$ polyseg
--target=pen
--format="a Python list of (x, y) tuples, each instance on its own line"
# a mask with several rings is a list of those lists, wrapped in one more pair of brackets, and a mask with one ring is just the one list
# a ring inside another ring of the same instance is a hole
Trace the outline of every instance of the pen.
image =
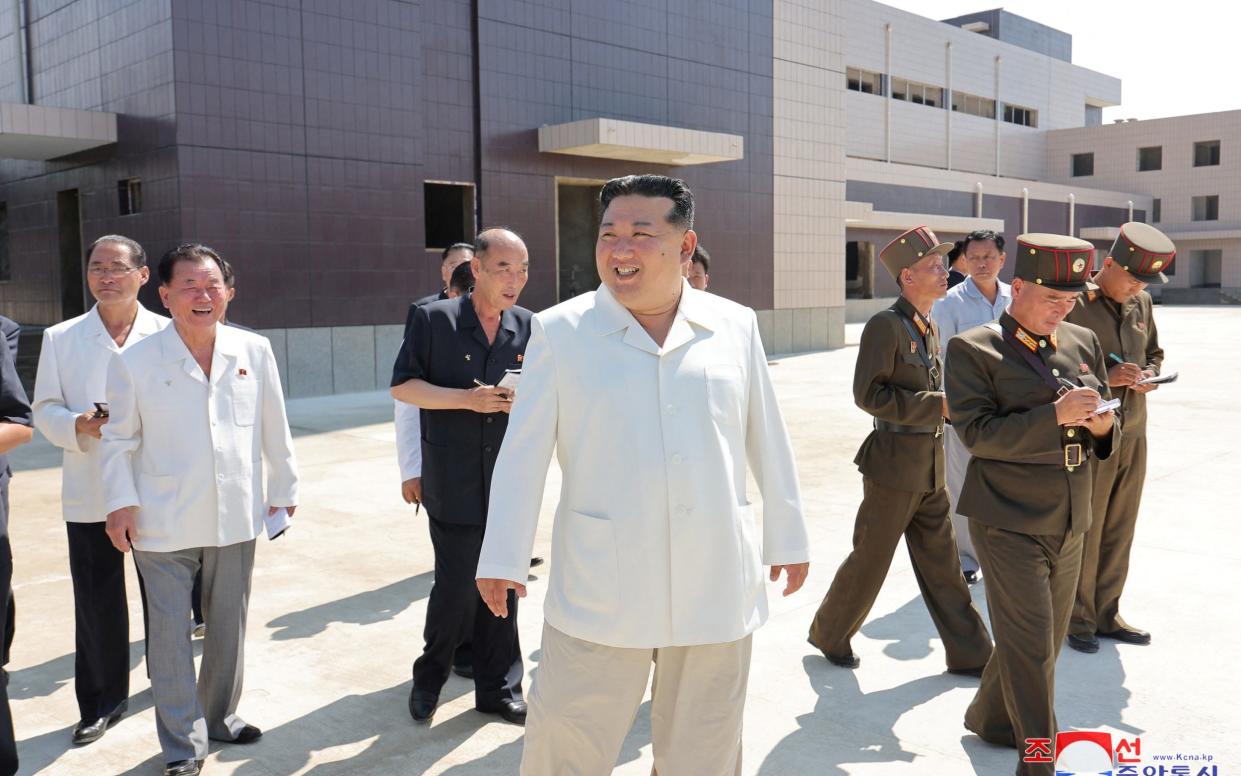
[(494, 386), (485, 383), (479, 379), (475, 378), (473, 381), (476, 386), (486, 388), (493, 388)]
[(1123, 359), (1115, 353), (1109, 352), (1108, 357), (1114, 360), (1116, 363), (1121, 364), (1125, 363)]

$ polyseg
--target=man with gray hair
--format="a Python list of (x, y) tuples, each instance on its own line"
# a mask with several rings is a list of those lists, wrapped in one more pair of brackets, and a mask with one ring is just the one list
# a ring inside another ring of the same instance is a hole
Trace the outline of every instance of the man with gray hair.
[(98, 238), (88, 251), (87, 284), (96, 303), (87, 313), (44, 330), (34, 392), (33, 415), (35, 427), (53, 444), (63, 450), (62, 509), (68, 534), (69, 565), (75, 601), (75, 690), (81, 719), (72, 732), (72, 741), (80, 746), (95, 741), (125, 712), (129, 689), (129, 624), (123, 553), (114, 548), (105, 531), (106, 508), (101, 473), (101, 435), (109, 419), (105, 393), (107, 368), (112, 357), (167, 326), (169, 320), (146, 309), (138, 301), (138, 291), (150, 278), (144, 250), (137, 242), (117, 234)]

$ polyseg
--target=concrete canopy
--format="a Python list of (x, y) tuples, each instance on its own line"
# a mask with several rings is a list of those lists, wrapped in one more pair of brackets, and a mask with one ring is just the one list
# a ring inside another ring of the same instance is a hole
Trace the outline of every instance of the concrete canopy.
[(743, 136), (603, 118), (593, 118), (562, 124), (539, 127), (539, 152), (555, 153), (640, 162), (672, 166), (684, 166), (744, 159), (744, 141)]
[(107, 145), (117, 143), (117, 115), (113, 113), (14, 103), (0, 103), (0, 158), (45, 161)]

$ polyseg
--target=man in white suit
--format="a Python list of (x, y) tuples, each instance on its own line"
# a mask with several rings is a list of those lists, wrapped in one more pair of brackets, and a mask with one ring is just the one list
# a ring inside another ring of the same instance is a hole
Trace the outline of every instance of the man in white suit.
[(95, 741), (125, 713), (129, 691), (129, 620), (123, 555), (113, 546), (105, 531), (106, 510), (100, 468), (101, 432), (109, 417), (95, 406), (106, 401), (106, 373), (111, 357), (166, 327), (168, 319), (150, 312), (138, 302), (138, 291), (150, 279), (145, 253), (139, 243), (117, 234), (98, 238), (88, 252), (87, 283), (96, 304), (89, 312), (44, 330), (34, 392), (33, 423), (48, 440), (64, 451), (61, 502), (68, 535), (69, 565), (75, 601), (75, 691), (81, 719), (72, 732), (72, 741), (80, 746)]
[[(655, 764), (659, 773), (716, 776), (740, 772), (742, 715), (750, 658), (751, 634), (768, 616), (761, 565), (771, 566), (770, 579), (787, 574), (786, 596), (801, 588), (808, 571), (808, 543), (791, 445), (775, 398), (753, 310), (691, 288), (682, 276), (695, 248), (692, 193), (680, 180), (646, 174), (611, 180), (601, 190), (602, 221), (595, 252), (602, 287), (535, 315), (509, 430), (493, 476), (490, 517), (477, 572), (480, 593), (495, 616), (507, 616), (506, 591), (523, 594), (548, 466), (554, 447), (564, 476), (555, 522), (540, 664), (530, 696), (521, 773), (531, 776), (609, 774), (644, 694), (653, 658), (656, 666), (651, 717)], [(765, 501), (761, 550), (746, 489), (747, 462)]]
[[(283, 507), (292, 515), (296, 504), (297, 472), (279, 375), (270, 343), (262, 336), (218, 323), (220, 306), (227, 293), (220, 257), (207, 246), (190, 244), (172, 250), (159, 261), (160, 296), (174, 324), (111, 359), (107, 382), (111, 416), (103, 431), (103, 473), (108, 535), (119, 551), (133, 550), (146, 584), (150, 627), (149, 661), (158, 732), (169, 776), (193, 776), (200, 773), (210, 739), (249, 744), (263, 734), (235, 714), (241, 694), (243, 644), (256, 538), (263, 531), (264, 517)], [(190, 635), (190, 601), (194, 575), (202, 568), (202, 598), (209, 627), (204, 643), (200, 679), (196, 686)]]

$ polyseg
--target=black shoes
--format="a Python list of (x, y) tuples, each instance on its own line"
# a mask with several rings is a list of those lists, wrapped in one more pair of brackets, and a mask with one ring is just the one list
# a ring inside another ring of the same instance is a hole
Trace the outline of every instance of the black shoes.
[(981, 572), (977, 570), (969, 570), (967, 571), (963, 571), (963, 577), (965, 582), (969, 585), (975, 585), (982, 577)]
[(518, 725), (525, 725), (527, 713), (527, 705), (525, 701), (509, 699), (505, 699), (493, 704), (481, 705), (476, 705), (476, 710), (483, 713), (496, 714), (506, 721)]
[(74, 727), (72, 735), (72, 744), (80, 746), (89, 744), (101, 738), (110, 727), (120, 720), (127, 708), (127, 702), (124, 702), (110, 715), (92, 720), (82, 720)]
[(808, 639), (808, 643), (820, 651), (829, 662), (840, 667), (851, 669), (857, 669), (860, 665), (860, 658), (854, 653), (844, 656), (837, 656), (830, 654)]
[(1067, 638), (1067, 642), (1069, 647), (1077, 651), (1089, 654), (1096, 653), (1099, 649), (1099, 641), (1093, 636), (1085, 638), (1070, 634)]
[(189, 759), (172, 762), (167, 764), (163, 772), (165, 776), (199, 776), (202, 772), (203, 764), (204, 760)]
[(947, 673), (954, 675), (960, 675), (981, 678), (984, 670), (985, 666), (981, 666), (973, 668), (948, 668)]
[(1139, 645), (1149, 645), (1151, 642), (1151, 635), (1149, 632), (1129, 626), (1123, 626), (1111, 632), (1098, 632), (1098, 636), (1130, 644)]
[(255, 726), (247, 724), (231, 739), (208, 736), (212, 740), (232, 744), (247, 744), (252, 743), (260, 739), (263, 734), (261, 730)]
[(419, 724), (430, 724), (438, 704), (438, 694), (434, 694), (414, 688), (409, 697), (408, 706), (410, 714), (414, 721)]

